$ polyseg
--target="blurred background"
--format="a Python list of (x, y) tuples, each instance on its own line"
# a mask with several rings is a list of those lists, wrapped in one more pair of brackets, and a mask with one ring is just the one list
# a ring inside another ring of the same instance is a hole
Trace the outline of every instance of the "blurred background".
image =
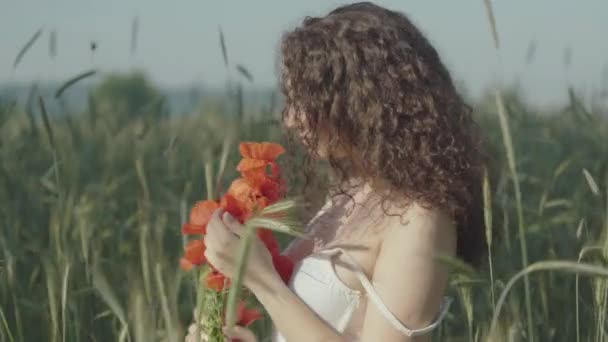
[[(12, 2), (0, 11), (0, 267), (0, 341), (181, 341), (193, 307), (192, 278), (177, 267), (183, 244), (180, 229), (193, 202), (207, 196), (205, 176), (223, 185), (235, 176), (238, 140), (285, 141), (277, 121), (282, 104), (278, 89), (278, 45), (282, 34), (298, 25), (305, 16), (319, 16), (346, 2), (329, 0), (291, 1), (206, 1), (154, 2), (141, 0), (92, 2), (58, 0), (51, 2)], [(480, 271), (457, 266), (450, 291), (457, 297), (456, 305), (434, 338), (438, 341), (607, 341), (608, 282), (596, 275), (605, 270), (608, 253), (608, 48), (606, 42), (608, 1), (460, 1), (386, 0), (375, 3), (406, 13), (435, 45), (463, 95), (473, 107), (495, 161), (487, 179), (486, 224), (489, 235), (501, 238), (487, 241), (491, 251), (487, 264)], [(553, 260), (570, 261), (553, 271), (535, 273), (517, 282), (498, 313), (499, 297), (511, 278), (528, 266)], [(576, 277), (577, 263), (595, 267), (592, 277)], [(228, 153), (227, 171), (217, 176), (222, 153)], [(269, 320), (254, 325), (261, 335), (268, 334)], [(496, 330), (490, 334), (493, 313), (499, 316)], [(301, 183), (295, 175), (291, 181), (295, 193)]]

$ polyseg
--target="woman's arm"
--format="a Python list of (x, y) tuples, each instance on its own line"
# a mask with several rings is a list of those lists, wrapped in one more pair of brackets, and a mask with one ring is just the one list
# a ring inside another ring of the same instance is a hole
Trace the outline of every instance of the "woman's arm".
[[(437, 254), (453, 254), (455, 243), (455, 232), (450, 221), (441, 216), (426, 211), (411, 219), (407, 226), (399, 225), (388, 229), (375, 268), (373, 279), (378, 292), (383, 301), (396, 316), (410, 328), (418, 328), (429, 324), (438, 312), (447, 280), (447, 270), (434, 259)], [(255, 295), (270, 315), (276, 327), (288, 341), (344, 341), (344, 338), (322, 320), (286, 286), (272, 266), (268, 253), (260, 242), (256, 241), (252, 246), (250, 263), (244, 283)], [(216, 213), (210, 222), (205, 240), (207, 245), (206, 255), (211, 264), (228, 276), (232, 276), (236, 258), (228, 252), (238, 250), (238, 235), (242, 234), (243, 226), (226, 214), (223, 219)], [(391, 325), (382, 314), (370, 303), (366, 312), (361, 341), (425, 341), (409, 339)]]
[[(455, 254), (455, 229), (449, 219), (435, 212), (418, 209), (407, 225), (398, 224), (387, 229), (375, 267), (372, 281), (378, 294), (391, 312), (409, 329), (418, 329), (429, 325), (438, 316), (447, 282), (447, 269), (436, 260), (438, 254), (451, 255)], [(250, 288), (270, 314), (278, 330), (290, 341), (343, 341), (342, 337), (322, 321), (277, 277), (263, 286)], [(368, 302), (361, 334), (360, 341), (403, 341), (414, 342), (429, 341), (430, 335), (409, 338), (393, 326), (386, 317), (372, 302)]]
[(250, 290), (254, 293), (271, 317), (276, 328), (284, 336), (286, 340), (291, 342), (328, 341), (341, 341), (343, 340), (339, 334), (323, 321), (305, 304), (300, 299), (290, 288), (281, 281), (280, 277), (275, 277), (264, 283), (255, 283), (250, 286)]
[[(438, 316), (448, 282), (448, 269), (436, 259), (438, 255), (454, 256), (456, 248), (456, 230), (451, 220), (437, 211), (423, 209), (415, 206), (410, 212), (409, 224), (398, 223), (387, 230), (376, 262), (372, 279), (376, 291), (387, 308), (409, 329), (419, 329), (427, 326)], [(363, 328), (360, 337), (361, 341), (413, 341), (417, 342), (430, 341), (430, 335), (408, 338), (394, 327), (374, 303), (368, 301)]]

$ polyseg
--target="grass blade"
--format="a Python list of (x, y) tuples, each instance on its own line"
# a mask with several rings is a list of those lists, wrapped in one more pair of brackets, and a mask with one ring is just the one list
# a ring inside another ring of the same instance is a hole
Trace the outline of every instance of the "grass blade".
[(104, 274), (98, 269), (93, 269), (93, 286), (114, 315), (123, 325), (123, 326), (127, 326), (126, 314), (120, 304), (118, 299)]
[[(518, 220), (518, 227), (522, 264), (525, 269), (528, 265), (528, 256), (525, 225), (519, 178), (516, 166), (514, 149), (508, 119), (501, 93), (498, 89), (495, 94), (501, 131), (503, 139), (503, 143), (506, 150), (508, 164), (510, 173), (514, 188), (516, 200), (516, 208)], [(529, 279), (527, 274), (523, 274), (524, 280), (525, 299), (528, 330), (528, 337), (530, 341), (534, 341), (534, 336), (531, 299), (531, 295)]]
[(247, 221), (247, 224), (257, 227), (262, 227), (274, 231), (294, 236), (303, 239), (309, 239), (311, 238), (301, 232), (298, 226), (297, 222), (284, 219), (283, 218), (279, 220), (270, 218), (260, 217), (256, 217)]
[(208, 201), (209, 200), (214, 200), (215, 198), (215, 190), (213, 187), (213, 175), (212, 160), (211, 153), (208, 151), (206, 155), (204, 166), (205, 180), (207, 196)]
[(486, 236), (486, 242), (488, 249), (488, 260), (490, 276), (490, 289), (491, 291), (492, 305), (494, 309), (495, 307), (494, 274), (493, 270), (492, 249), (493, 230), (492, 223), (492, 203), (491, 192), (488, 173), (487, 169), (484, 169), (483, 186), (484, 217), (485, 228)]
[(537, 46), (537, 42), (533, 40), (529, 43), (526, 54), (525, 59), (526, 64), (531, 64), (534, 59), (535, 53), (536, 55)]
[(585, 226), (585, 218), (582, 218), (579, 222), (579, 223), (576, 230), (576, 235), (577, 239), (580, 239), (582, 235), (583, 230)]
[(147, 180), (143, 162), (141, 158), (142, 157), (139, 157), (135, 159), (135, 167), (137, 178), (139, 182), (142, 189), (144, 199), (146, 203), (149, 203), (150, 199), (150, 192)]
[(500, 48), (499, 47), (499, 40), (496, 21), (493, 9), (492, 10), (492, 5), (490, 0), (484, 0), (485, 7), (486, 9), (486, 13), (488, 17), (490, 23), (493, 40), (496, 49)]
[[(580, 314), (579, 285), (580, 281), (579, 280), (580, 276), (577, 274), (575, 278), (575, 319), (577, 342), (580, 342)], [(585, 255), (593, 251), (600, 251), (601, 253), (602, 247), (600, 246), (587, 246), (582, 249), (579, 254), (578, 261), (580, 264)]]
[(492, 228), (492, 200), (488, 174), (487, 169), (484, 170), (483, 185), (483, 192), (484, 214), (484, 220), (486, 231), (485, 229), (486, 235), (486, 242), (489, 248), (491, 248), (493, 235)]
[(261, 211), (261, 216), (271, 216), (275, 214), (282, 213), (286, 213), (291, 210), (296, 208), (298, 204), (298, 200), (294, 199), (284, 199), (266, 207)]
[(245, 274), (248, 262), (248, 256), (251, 245), (253, 234), (255, 230), (255, 226), (247, 223), (245, 231), (241, 238), (241, 244), (239, 250), (239, 256), (235, 275), (232, 281), (232, 285), (228, 294), (226, 312), (226, 324), (229, 330), (236, 324), (236, 315), (244, 274)]
[(436, 255), (435, 259), (449, 268), (451, 272), (455, 272), (455, 273), (463, 275), (470, 279), (478, 278), (478, 272), (471, 266), (458, 258), (446, 255)]
[(237, 71), (245, 78), (250, 82), (253, 82), (253, 77), (252, 75), (246, 67), (240, 64), (239, 63), (236, 67)]
[(50, 33), (49, 38), (49, 56), (52, 60), (56, 57), (57, 53), (57, 32), (54, 28)]
[(43, 120), (44, 126), (48, 136), (51, 147), (54, 151), (56, 150), (56, 146), (55, 141), (54, 134), (49, 118), (43, 98), (39, 95), (39, 106)]
[(66, 89), (67, 89), (74, 84), (84, 79), (92, 76), (96, 74), (97, 71), (93, 69), (79, 74), (73, 77), (67, 81), (57, 90), (55, 94), (55, 98), (59, 98)]
[(67, 319), (66, 311), (68, 294), (69, 284), (70, 265), (71, 264), (67, 263), (65, 268), (64, 275), (62, 281), (62, 296), (61, 300), (62, 320), (62, 341), (64, 342), (66, 341), (67, 331), (66, 327)]
[(218, 26), (219, 36), (220, 45), (223, 59), (224, 61), (225, 66), (228, 67), (229, 63), (228, 60), (227, 50), (225, 40), (223, 31), (221, 27), (222, 26)]
[(595, 196), (599, 196), (600, 194), (599, 188), (596, 182), (593, 177), (587, 169), (583, 168), (582, 173), (583, 171), (584, 176), (589, 187), (591, 191)]
[(231, 134), (227, 134), (223, 142), (222, 146), (222, 150), (220, 158), (220, 163), (218, 172), (217, 176), (215, 189), (218, 194), (222, 191), (221, 188), (221, 183), (224, 173), (233, 139)]
[(490, 336), (494, 333), (497, 325), (500, 312), (505, 303), (507, 296), (512, 288), (519, 279), (527, 277), (529, 274), (541, 271), (558, 271), (572, 273), (579, 275), (593, 276), (608, 277), (608, 268), (601, 267), (589, 264), (583, 264), (572, 261), (542, 261), (530, 265), (513, 276), (505, 286), (498, 300), (494, 314), (490, 326)]
[(20, 63), (22, 59), (27, 52), (32, 46), (39, 38), (42, 32), (42, 27), (35, 32), (22, 48), (17, 55), (14, 61), (13, 65), (13, 69), (17, 69), (16, 68)]
[(2, 322), (2, 325), (8, 336), (10, 342), (14, 342), (14, 338), (9, 328), (8, 323), (5, 316), (4, 311), (3, 312), (1, 305), (0, 307), (0, 318)]
[(166, 328), (168, 332), (169, 341), (177, 341), (177, 337), (175, 336), (175, 332), (173, 328), (172, 320), (172, 316), (170, 312), (168, 303), (167, 298), (167, 294), (165, 290), (164, 282), (163, 282), (161, 265), (158, 262), (155, 266), (155, 272), (157, 285), (161, 302), (161, 307)]
[(43, 264), (45, 273), (46, 281), (47, 293), (49, 305), (49, 309), (51, 318), (52, 330), (52, 341), (57, 341), (57, 337), (59, 329), (59, 324), (57, 315), (58, 311), (56, 299), (56, 272), (53, 265), (49, 260), (45, 258)]

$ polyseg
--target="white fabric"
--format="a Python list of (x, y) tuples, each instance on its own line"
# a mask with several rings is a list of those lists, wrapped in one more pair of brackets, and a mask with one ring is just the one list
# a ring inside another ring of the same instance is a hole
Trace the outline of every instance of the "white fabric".
[[(389, 309), (384, 303), (372, 284), (366, 276), (363, 270), (353, 257), (340, 248), (334, 248), (314, 254), (303, 259), (296, 266), (289, 287), (322, 319), (339, 333), (343, 333), (360, 302), (361, 292), (351, 289), (339, 279), (334, 270), (331, 258), (338, 253), (342, 253), (354, 267), (356, 275), (365, 290), (368, 298), (394, 327), (407, 336), (416, 336), (425, 334), (436, 328), (441, 322), (447, 313), (451, 303), (452, 298), (446, 297), (440, 308), (438, 317), (429, 326), (419, 329), (411, 329), (404, 325)], [(273, 342), (284, 342), (287, 340), (276, 331), (273, 336)]]

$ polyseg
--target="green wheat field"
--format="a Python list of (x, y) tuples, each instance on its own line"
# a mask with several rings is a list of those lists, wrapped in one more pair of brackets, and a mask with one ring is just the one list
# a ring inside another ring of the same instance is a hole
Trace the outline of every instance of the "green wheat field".
[[(234, 167), (238, 159), (238, 140), (285, 141), (278, 122), (280, 109), (276, 97), (257, 99), (269, 105), (251, 110), (238, 83), (252, 77), (241, 66), (241, 77), (217, 97), (203, 101), (186, 114), (171, 113), (161, 90), (140, 73), (93, 75), (99, 80), (84, 95), (82, 109), (74, 110), (60, 100), (82, 79), (93, 76), (89, 71), (56, 88), (53, 94), (39, 94), (34, 87), (23, 104), (7, 96), (0, 99), (0, 341), (183, 341), (195, 301), (192, 276), (178, 269), (183, 243), (180, 228), (195, 200), (206, 198), (205, 183), (218, 181), (225, 186), (235, 175)], [(608, 144), (608, 111), (600, 106), (582, 101), (575, 91), (563, 85), (568, 104), (554, 109), (533, 107), (513, 88), (492, 91), (472, 104), (492, 158), (487, 177), (478, 181), (484, 185), (487, 241), (490, 253), (483, 267), (476, 271), (451, 259), (453, 274), (449, 292), (457, 299), (443, 326), (434, 335), (434, 341), (608, 341)], [(252, 326), (261, 336), (268, 335), (270, 323), (267, 319)], [(227, 153), (226, 173), (213, 174)], [(296, 177), (290, 181), (294, 191), (302, 181)]]

